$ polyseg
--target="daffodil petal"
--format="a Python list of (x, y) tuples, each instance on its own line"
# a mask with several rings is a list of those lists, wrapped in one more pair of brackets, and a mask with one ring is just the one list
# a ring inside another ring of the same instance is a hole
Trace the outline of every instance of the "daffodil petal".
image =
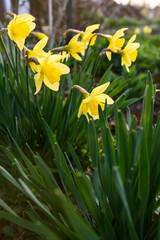
[(93, 32), (99, 28), (100, 26), (100, 24), (93, 24), (95, 25), (91, 25), (87, 27), (84, 33), (87, 32), (89, 34)]
[(46, 76), (44, 76), (44, 84), (49, 88), (54, 91), (58, 91), (59, 87), (59, 82), (53, 82), (52, 85)]
[(40, 90), (42, 85), (43, 75), (38, 73), (36, 75), (35, 73), (34, 80), (35, 78), (36, 92), (33, 94), (37, 94)]
[(128, 46), (128, 43), (124, 49), (124, 51), (128, 52), (126, 53), (131, 53), (132, 52), (140, 47), (140, 44), (138, 43), (133, 43), (129, 44)]
[(107, 100), (107, 105), (113, 104), (114, 102), (114, 100), (106, 94), (101, 94), (95, 97), (99, 102), (104, 103), (105, 103), (106, 98)]
[(100, 102), (95, 98), (94, 98), (89, 102), (87, 103), (88, 111), (89, 114), (93, 117), (97, 119), (99, 119), (99, 114), (98, 107), (100, 104), (100, 106), (103, 112), (105, 105), (105, 104)]
[(121, 49), (124, 44), (125, 40), (124, 38), (118, 38), (120, 39), (116, 39), (115, 44), (115, 45), (117, 49)]
[(34, 21), (35, 19), (35, 17), (29, 14), (23, 14), (21, 15), (14, 16), (20, 21)]
[(82, 59), (77, 53), (73, 52), (69, 53), (73, 56), (72, 57), (79, 61), (82, 61)]
[(28, 22), (29, 29), (30, 27), (30, 32), (33, 31), (33, 30), (36, 26), (36, 24), (32, 22), (30, 22), (29, 24)]
[(70, 68), (66, 65), (62, 63), (54, 63), (54, 67), (60, 69), (63, 75), (64, 74), (68, 74), (70, 72)]
[(91, 93), (91, 96), (96, 96), (102, 93), (106, 90), (110, 83), (111, 82), (108, 82), (104, 84), (93, 89)]
[(136, 49), (134, 52), (133, 50), (133, 52), (129, 54), (129, 56), (132, 62), (134, 62), (136, 60), (138, 52), (137, 51)]
[(22, 38), (18, 37), (20, 38), (15, 38), (14, 40), (21, 51), (22, 49), (23, 51), (24, 46), (25, 40), (26, 39)]
[(90, 43), (90, 46), (93, 46), (94, 45), (97, 38), (97, 35), (93, 35), (95, 36), (92, 36)]
[(53, 54), (55, 55), (51, 55), (49, 58), (48, 63), (50, 64), (54, 64), (52, 63), (59, 62), (62, 58), (63, 60), (63, 56), (58, 54)]
[(79, 108), (78, 115), (78, 117), (79, 119), (82, 114), (84, 114), (89, 122), (88, 113), (87, 115), (88, 110), (87, 106), (84, 102), (84, 101), (83, 99)]
[(34, 51), (41, 50), (45, 47), (48, 41), (48, 37), (45, 37), (43, 38), (37, 43), (33, 49)]
[(80, 33), (77, 34), (73, 37), (71, 38), (70, 43), (77, 42), (78, 38), (80, 37)]
[(110, 51), (106, 51), (106, 55), (109, 61), (111, 61), (111, 52)]
[(83, 114), (85, 106), (84, 100), (83, 99), (79, 108), (78, 114), (78, 118), (81, 118), (79, 117)]
[(123, 54), (122, 56), (121, 65), (123, 66), (124, 65), (131, 66), (131, 61), (128, 55), (129, 54)]
[(121, 28), (123, 29), (119, 29), (113, 36), (114, 39), (120, 38), (120, 37), (124, 36), (124, 31), (125, 31), (129, 28)]
[(135, 33), (129, 40), (127, 44), (133, 43), (135, 41), (136, 37)]

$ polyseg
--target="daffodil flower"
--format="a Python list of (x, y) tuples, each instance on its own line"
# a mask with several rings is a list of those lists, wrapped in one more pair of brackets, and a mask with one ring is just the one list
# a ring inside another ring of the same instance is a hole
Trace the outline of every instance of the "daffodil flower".
[(121, 60), (121, 64), (122, 66), (125, 65), (127, 71), (129, 72), (129, 67), (131, 66), (132, 62), (134, 62), (136, 60), (137, 54), (138, 53), (137, 50), (140, 46), (140, 44), (138, 43), (132, 43), (135, 41), (136, 37), (136, 35), (133, 35), (130, 39), (127, 44), (124, 48), (124, 49), (120, 51), (121, 56), (122, 56)]
[[(32, 51), (28, 50), (28, 58), (32, 58), (33, 57), (37, 59), (39, 62), (39, 59), (49, 57), (51, 54), (51, 52), (46, 53), (46, 52), (43, 51), (43, 49), (46, 45), (48, 41), (48, 37), (47, 36), (43, 38), (35, 45), (35, 46)], [(38, 65), (37, 65), (33, 62), (29, 62), (29, 64), (33, 72), (37, 72)]]
[(68, 45), (64, 46), (64, 50), (70, 55), (77, 60), (81, 61), (83, 59), (77, 54), (79, 53), (83, 55), (85, 50), (85, 44), (83, 42), (79, 41), (78, 40), (78, 39), (80, 35), (80, 34), (81, 33), (77, 34), (69, 41)]
[(16, 43), (20, 50), (22, 50), (24, 46), (25, 40), (32, 30), (35, 28), (36, 24), (33, 22), (35, 19), (32, 15), (28, 14), (26, 14), (18, 15), (14, 14), (14, 17), (12, 21), (11, 20), (7, 27), (8, 29), (8, 34), (11, 40), (12, 40)]
[(146, 34), (151, 34), (152, 32), (152, 28), (150, 28), (150, 27), (146, 25), (145, 27), (144, 25), (143, 32)]
[(134, 33), (135, 34), (140, 34), (141, 31), (140, 28), (136, 27), (138, 28), (135, 28)]
[(120, 50), (122, 47), (125, 41), (125, 39), (120, 37), (124, 36), (124, 31), (125, 31), (129, 28), (123, 28), (119, 30), (112, 36), (110, 35), (106, 35), (107, 40), (109, 41), (109, 45), (108, 45), (107, 49), (111, 50), (109, 51), (106, 51), (106, 54), (109, 60), (111, 60), (111, 52), (112, 50), (112, 52), (117, 53), (117, 50)]
[(75, 85), (71, 88), (75, 88), (77, 89), (84, 95), (85, 99), (82, 100), (79, 110), (78, 114), (78, 118), (83, 114), (85, 115), (88, 121), (89, 121), (88, 114), (94, 118), (97, 119), (99, 119), (98, 107), (100, 104), (102, 111), (103, 111), (105, 107), (105, 101), (107, 98), (107, 104), (112, 104), (114, 103), (113, 99), (108, 96), (108, 95), (103, 93), (107, 88), (109, 85), (109, 83), (107, 83), (93, 89), (91, 93), (89, 93), (84, 89), (81, 87), (77, 85)]
[(57, 91), (58, 91), (59, 87), (60, 76), (64, 74), (66, 74), (70, 72), (70, 71), (69, 67), (64, 64), (59, 62), (63, 57), (57, 54), (53, 55), (52, 55), (46, 58), (39, 58), (39, 65), (37, 65), (37, 72), (34, 77), (35, 81), (36, 89), (35, 95), (36, 94), (40, 91), (42, 84), (43, 81), (45, 85), (52, 90)]
[(91, 25), (86, 28), (85, 31), (80, 34), (81, 38), (83, 39), (81, 40), (85, 45), (86, 47), (89, 43), (92, 47), (93, 46), (96, 40), (97, 36), (97, 35), (93, 33), (93, 32), (99, 28), (100, 26), (100, 24), (93, 24), (95, 25)]

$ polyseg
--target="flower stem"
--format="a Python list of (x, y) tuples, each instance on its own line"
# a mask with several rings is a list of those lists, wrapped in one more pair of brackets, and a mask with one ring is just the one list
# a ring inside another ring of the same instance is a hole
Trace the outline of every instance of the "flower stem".
[(53, 52), (60, 52), (65, 51), (65, 46), (60, 47), (54, 48), (49, 51)]
[(17, 46), (15, 46), (15, 50), (16, 60), (16, 74), (17, 78), (16, 76), (17, 82), (18, 92), (20, 95), (20, 84), (19, 71), (19, 55), (18, 57), (19, 54)]
[(76, 33), (74, 34), (82, 33), (82, 31), (74, 29), (67, 29), (63, 34), (64, 38), (68, 33)]
[(30, 102), (29, 87), (29, 83), (28, 68), (28, 59), (26, 56), (26, 80), (27, 94), (27, 101), (28, 115), (29, 119), (30, 127), (31, 141), (33, 141), (32, 125), (31, 116), (30, 106)]
[[(99, 54), (98, 57), (97, 56), (94, 66), (93, 70), (94, 68), (93, 72), (90, 83), (91, 86), (92, 82), (93, 81), (96, 74), (98, 68), (101, 61), (101, 57)], [(90, 87), (89, 85), (89, 87), (88, 90)]]
[(16, 75), (14, 69), (14, 68), (11, 61), (9, 56), (5, 45), (3, 39), (1, 35), (0, 40), (0, 42), (2, 47), (4, 51), (10, 66), (15, 77), (16, 79)]

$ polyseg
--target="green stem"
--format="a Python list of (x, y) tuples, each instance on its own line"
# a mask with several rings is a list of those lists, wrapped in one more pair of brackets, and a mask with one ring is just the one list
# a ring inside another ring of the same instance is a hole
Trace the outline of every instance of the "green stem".
[(86, 50), (85, 53), (82, 63), (80, 70), (78, 74), (76, 84), (79, 84), (81, 74), (85, 71), (85, 70), (84, 66), (87, 55), (89, 49), (89, 45), (88, 45)]
[(91, 79), (91, 83), (92, 82), (94, 78), (98, 68), (101, 60), (101, 56), (99, 54), (95, 62), (93, 74)]
[(14, 68), (11, 61), (6, 48), (3, 40), (2, 35), (0, 38), (0, 42), (3, 49), (5, 53), (10, 66), (15, 77), (16, 79), (16, 75), (14, 69)]
[(79, 84), (80, 75), (82, 74), (85, 69), (84, 66), (86, 60), (90, 45), (92, 39), (95, 35), (94, 34), (91, 38), (85, 51), (85, 53), (82, 64), (80, 71), (77, 78), (77, 84)]
[(16, 80), (17, 78), (18, 93), (20, 94), (20, 84), (19, 71), (19, 59), (18, 54), (19, 54), (17, 46), (15, 46), (15, 50), (16, 60), (16, 76), (17, 74)]
[(79, 34), (77, 33), (82, 33), (84, 32), (74, 29), (67, 29), (63, 34), (64, 38), (68, 33), (72, 33)]
[(56, 52), (59, 51), (57, 52), (66, 51), (65, 48), (65, 46), (60, 47), (54, 48), (49, 51), (54, 52)]
[(9, 49), (11, 57), (12, 65), (13, 63), (13, 67), (15, 70), (15, 59), (14, 61), (15, 57), (14, 59), (13, 48), (12, 43), (13, 45), (13, 43), (9, 37)]
[(32, 143), (33, 141), (32, 126), (31, 116), (30, 105), (30, 101), (29, 88), (29, 84), (28, 69), (28, 62), (27, 64), (28, 59), (26, 57), (26, 79), (27, 93), (27, 102), (28, 114), (30, 126), (31, 141)]

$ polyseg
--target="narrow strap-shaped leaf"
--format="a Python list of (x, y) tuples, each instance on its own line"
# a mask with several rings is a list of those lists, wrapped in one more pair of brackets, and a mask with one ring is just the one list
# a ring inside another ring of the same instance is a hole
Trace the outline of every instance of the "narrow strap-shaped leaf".
[(18, 215), (5, 203), (1, 198), (0, 201), (0, 206), (2, 207), (8, 212), (13, 215), (18, 217)]
[(99, 158), (99, 154), (98, 139), (96, 131), (94, 124), (92, 120), (90, 120), (88, 128), (88, 140), (89, 150), (91, 157), (92, 162), (94, 167), (97, 167), (98, 165)]
[(130, 239), (133, 240), (138, 240), (138, 238), (135, 227), (134, 226), (130, 211), (128, 203), (126, 196), (126, 195), (122, 179), (121, 178), (120, 172), (118, 167), (115, 166), (113, 169), (114, 178), (114, 182), (118, 193), (119, 193), (120, 196), (124, 207), (126, 211), (127, 219), (128, 230), (130, 234)]
[(83, 172), (83, 169), (77, 155), (76, 154), (76, 153), (73, 147), (69, 142), (68, 144), (69, 150), (72, 156), (74, 162), (76, 166), (79, 171)]

